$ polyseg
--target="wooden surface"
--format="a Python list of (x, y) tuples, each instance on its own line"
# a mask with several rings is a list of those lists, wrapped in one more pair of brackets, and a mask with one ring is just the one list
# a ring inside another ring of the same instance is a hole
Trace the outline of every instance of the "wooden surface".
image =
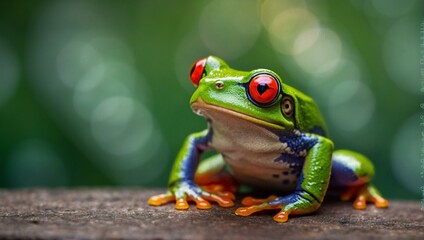
[[(265, 212), (256, 214), (250, 217), (242, 217), (234, 215), (235, 207), (223, 209), (215, 205), (211, 210), (197, 210), (194, 205), (187, 211), (178, 211), (174, 209), (172, 204), (161, 207), (151, 207), (146, 204), (148, 197), (154, 194), (160, 193), (164, 190), (124, 189), (75, 189), (71, 190), (61, 189), (52, 190), (40, 189), (28, 190), (0, 190), (0, 238), (87, 239), (268, 239), (302, 239), (306, 238), (323, 239), (424, 239), (424, 214), (418, 201), (414, 202), (391, 201), (389, 209), (378, 209), (371, 205), (365, 211), (353, 210), (350, 203), (335, 201), (326, 201), (317, 213), (306, 216), (291, 217), (288, 222), (283, 224), (274, 222), (271, 218), (275, 212)], [(236, 207), (241, 203), (238, 199)]]

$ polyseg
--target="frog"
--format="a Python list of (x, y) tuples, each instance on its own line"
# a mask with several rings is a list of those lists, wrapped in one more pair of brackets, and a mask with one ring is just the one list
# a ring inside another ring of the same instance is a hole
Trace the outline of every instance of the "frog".
[[(273, 210), (277, 211), (273, 218), (276, 222), (287, 222), (290, 215), (303, 215), (315, 212), (321, 205), (327, 193), (333, 191), (344, 201), (353, 200), (354, 209), (365, 209), (369, 202), (380, 208), (387, 208), (389, 203), (371, 182), (375, 172), (372, 162), (365, 156), (355, 151), (344, 149), (335, 150), (333, 142), (328, 136), (326, 125), (318, 106), (312, 98), (287, 84), (276, 72), (263, 68), (247, 71), (233, 69), (223, 60), (212, 55), (197, 61), (191, 66), (190, 79), (196, 88), (190, 99), (191, 110), (207, 120), (206, 130), (189, 134), (185, 140), (175, 160), (169, 179), (168, 190), (164, 193), (150, 197), (148, 203), (153, 206), (160, 206), (174, 201), (176, 210), (189, 210), (189, 201), (193, 201), (198, 209), (211, 209), (213, 201), (222, 207), (234, 207), (236, 191), (246, 185), (250, 189), (268, 192), (270, 197), (262, 198), (247, 196), (242, 199), (241, 206), (235, 210), (235, 215), (248, 216), (263, 210)], [(201, 155), (209, 151), (216, 151), (210, 156), (201, 160)]]

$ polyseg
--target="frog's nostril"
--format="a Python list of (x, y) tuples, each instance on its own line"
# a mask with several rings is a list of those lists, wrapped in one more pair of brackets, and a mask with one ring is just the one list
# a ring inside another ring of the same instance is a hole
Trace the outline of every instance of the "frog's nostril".
[(215, 86), (216, 88), (220, 90), (224, 88), (224, 82), (222, 81), (216, 81)]

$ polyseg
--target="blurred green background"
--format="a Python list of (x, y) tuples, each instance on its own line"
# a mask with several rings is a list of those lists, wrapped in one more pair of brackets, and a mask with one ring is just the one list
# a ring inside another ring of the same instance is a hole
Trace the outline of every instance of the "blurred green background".
[(388, 198), (418, 199), (421, 195), (420, 187), (424, 186), (420, 175), (423, 171), (420, 161), (421, 137), (419, 121), (420, 112), (419, 103), (424, 102), (420, 87), (420, 25), (423, 21), (423, 1), (348, 0), (344, 1), (257, 1), (235, 0), (193, 1), (100, 1), (0, 1), (0, 188), (47, 186), (165, 186), (174, 158), (187, 134), (205, 128), (205, 121), (191, 112), (188, 102), (194, 88), (189, 80), (189, 67), (195, 60), (208, 55), (215, 55), (224, 59), (234, 68), (242, 70), (261, 68), (273, 69), (288, 83), (312, 96), (320, 107), (337, 148), (349, 148), (370, 156), (376, 167), (375, 183)]

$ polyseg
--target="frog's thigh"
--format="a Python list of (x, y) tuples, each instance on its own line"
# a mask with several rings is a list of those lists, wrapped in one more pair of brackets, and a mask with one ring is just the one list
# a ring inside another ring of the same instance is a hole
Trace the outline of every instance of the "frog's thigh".
[(201, 161), (196, 171), (195, 178), (195, 182), (201, 185), (209, 184), (218, 180), (222, 175), (225, 171), (226, 163), (223, 158), (221, 154), (217, 154), (212, 156)]
[(374, 168), (371, 162), (368, 158), (361, 154), (348, 150), (337, 150), (333, 152), (332, 161), (332, 168), (330, 182), (330, 187), (343, 187), (358, 186), (368, 182), (373, 178), (374, 174)]

